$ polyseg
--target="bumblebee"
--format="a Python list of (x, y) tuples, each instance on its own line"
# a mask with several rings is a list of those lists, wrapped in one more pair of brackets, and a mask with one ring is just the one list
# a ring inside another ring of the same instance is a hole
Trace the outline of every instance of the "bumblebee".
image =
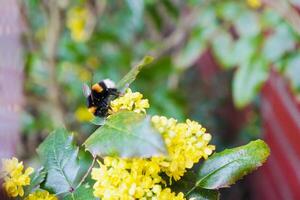
[(112, 99), (118, 97), (120, 94), (116, 88), (115, 84), (112, 80), (108, 79), (105, 79), (91, 86), (91, 90), (88, 85), (84, 84), (83, 87), (83, 92), (85, 96), (87, 99), (87, 103), (88, 111), (96, 116), (101, 117), (106, 117), (108, 114), (109, 108), (110, 110), (109, 104)]

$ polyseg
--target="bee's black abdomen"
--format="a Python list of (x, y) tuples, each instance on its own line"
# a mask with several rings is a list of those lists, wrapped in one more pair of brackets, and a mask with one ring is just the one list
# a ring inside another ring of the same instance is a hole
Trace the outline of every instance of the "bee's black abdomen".
[(98, 107), (94, 115), (100, 117), (107, 117), (109, 108), (107, 107)]

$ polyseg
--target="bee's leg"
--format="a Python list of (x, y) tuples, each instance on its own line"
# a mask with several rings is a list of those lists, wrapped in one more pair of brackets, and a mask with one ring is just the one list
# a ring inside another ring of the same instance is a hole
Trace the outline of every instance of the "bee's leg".
[(110, 105), (107, 107), (107, 115), (112, 114), (113, 114), (113, 111)]
[(120, 96), (120, 92), (118, 91), (116, 90), (118, 89), (113, 88), (109, 88), (108, 91), (110, 94), (111, 95), (116, 97)]
[(110, 110), (110, 106), (108, 105), (108, 101), (104, 101), (106, 100), (100, 102), (100, 109), (103, 117), (104, 116), (105, 117), (106, 115), (107, 117), (109, 113), (107, 112)]
[(107, 116), (112, 113), (112, 110), (110, 104), (106, 104), (106, 108), (105, 106), (106, 110)]

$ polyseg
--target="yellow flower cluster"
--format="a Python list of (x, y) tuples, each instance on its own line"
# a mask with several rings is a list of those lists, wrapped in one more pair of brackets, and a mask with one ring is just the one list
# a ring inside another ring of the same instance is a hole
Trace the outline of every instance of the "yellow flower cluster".
[(261, 0), (247, 0), (247, 3), (251, 8), (256, 9), (260, 8), (262, 5), (262, 4)]
[(183, 176), (187, 169), (192, 168), (194, 163), (197, 163), (201, 157), (206, 158), (215, 150), (215, 146), (207, 144), (211, 141), (211, 134), (205, 133), (206, 129), (196, 122), (190, 120), (186, 120), (186, 123), (179, 123), (173, 118), (168, 119), (163, 116), (152, 116), (152, 122), (155, 128), (163, 135), (169, 154), (169, 158), (166, 158), (160, 162), (161, 169), (171, 178), (172, 178), (176, 181), (180, 179)]
[(170, 188), (165, 188), (165, 189), (161, 191), (158, 197), (159, 200), (171, 200), (169, 199), (176, 200), (180, 200), (185, 199), (183, 193), (179, 193), (176, 197), (176, 194), (173, 192), (172, 192)]
[(100, 168), (93, 168), (92, 173), (92, 178), (97, 181), (94, 186), (94, 196), (98, 197), (104, 200), (119, 200), (117, 199), (127, 200), (140, 199), (145, 200), (150, 198), (154, 200), (161, 200), (174, 199), (183, 200), (184, 198), (183, 193), (179, 193), (176, 197), (176, 194), (171, 192), (169, 188), (162, 189), (161, 183), (165, 182), (164, 181), (159, 174), (161, 172), (160, 167), (156, 159), (158, 158), (144, 159), (139, 158), (131, 159), (123, 159), (119, 158), (105, 157), (104, 159), (104, 163), (99, 162)]
[(92, 178), (97, 181), (94, 186), (95, 191), (94, 192), (95, 196), (105, 200), (113, 199), (122, 199), (126, 200), (133, 199), (140, 199), (147, 196), (150, 197), (154, 196), (155, 192), (151, 190), (155, 185), (161, 182), (161, 177), (157, 175), (159, 171), (159, 167), (156, 163), (152, 163), (144, 159), (124, 159), (118, 158), (106, 157), (103, 164), (99, 162), (101, 168), (94, 168), (92, 172)]
[(58, 198), (54, 195), (51, 194), (47, 191), (36, 191), (33, 193), (28, 195), (25, 199), (26, 200), (58, 200)]
[(25, 172), (23, 172), (24, 168), (23, 163), (18, 161), (18, 159), (13, 157), (12, 159), (3, 159), (2, 161), (2, 165), (3, 169), (1, 171), (1, 177), (3, 176), (4, 177), (4, 181), (3, 186), (9, 197), (15, 197), (19, 196), (23, 197), (24, 195), (24, 191), (23, 187), (30, 184), (30, 179), (29, 175), (34, 172), (33, 168), (30, 167), (25, 170)]
[(67, 26), (69, 29), (70, 30), (72, 39), (77, 42), (82, 42), (87, 40), (88, 38), (88, 34), (86, 30), (86, 26), (88, 18), (88, 10), (84, 7), (74, 7), (70, 9), (67, 14)]
[(143, 95), (141, 93), (137, 92), (132, 92), (131, 89), (128, 88), (123, 96), (120, 97), (112, 101), (111, 101), (110, 105), (111, 109), (111, 113), (113, 113), (117, 112), (121, 110), (128, 110), (133, 111), (139, 113), (144, 113), (147, 111), (144, 109), (149, 108), (149, 104), (148, 99), (143, 99)]
[[(178, 123), (174, 118), (168, 119), (166, 117), (154, 116), (152, 119), (153, 126), (161, 133), (165, 141), (169, 153), (169, 157), (162, 156), (149, 158), (137, 158), (127, 159), (112, 157), (105, 157), (103, 163), (98, 161), (100, 167), (92, 169), (92, 179), (96, 180), (94, 187), (94, 196), (104, 199), (118, 200), (145, 199), (166, 200), (170, 199), (181, 200), (185, 199), (183, 193), (174, 194), (169, 187), (165, 187), (169, 184), (160, 176), (163, 172), (171, 179), (178, 180), (183, 176), (187, 169), (192, 167), (194, 163), (198, 162), (200, 158), (207, 158), (215, 148), (213, 145), (208, 145), (211, 137), (201, 125), (194, 121), (188, 120), (184, 123)], [(133, 93), (129, 88), (125, 95), (113, 101), (111, 105), (113, 112), (117, 112), (120, 110), (127, 110), (146, 113), (145, 109), (149, 107), (148, 99), (142, 99), (143, 95), (137, 92)]]

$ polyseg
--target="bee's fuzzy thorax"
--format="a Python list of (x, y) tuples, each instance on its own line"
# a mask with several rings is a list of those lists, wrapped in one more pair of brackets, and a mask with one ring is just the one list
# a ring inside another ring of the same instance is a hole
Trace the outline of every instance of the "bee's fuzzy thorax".
[(115, 88), (116, 86), (114, 82), (115, 81), (113, 81), (110, 79), (104, 79), (103, 82), (106, 86), (108, 88)]

